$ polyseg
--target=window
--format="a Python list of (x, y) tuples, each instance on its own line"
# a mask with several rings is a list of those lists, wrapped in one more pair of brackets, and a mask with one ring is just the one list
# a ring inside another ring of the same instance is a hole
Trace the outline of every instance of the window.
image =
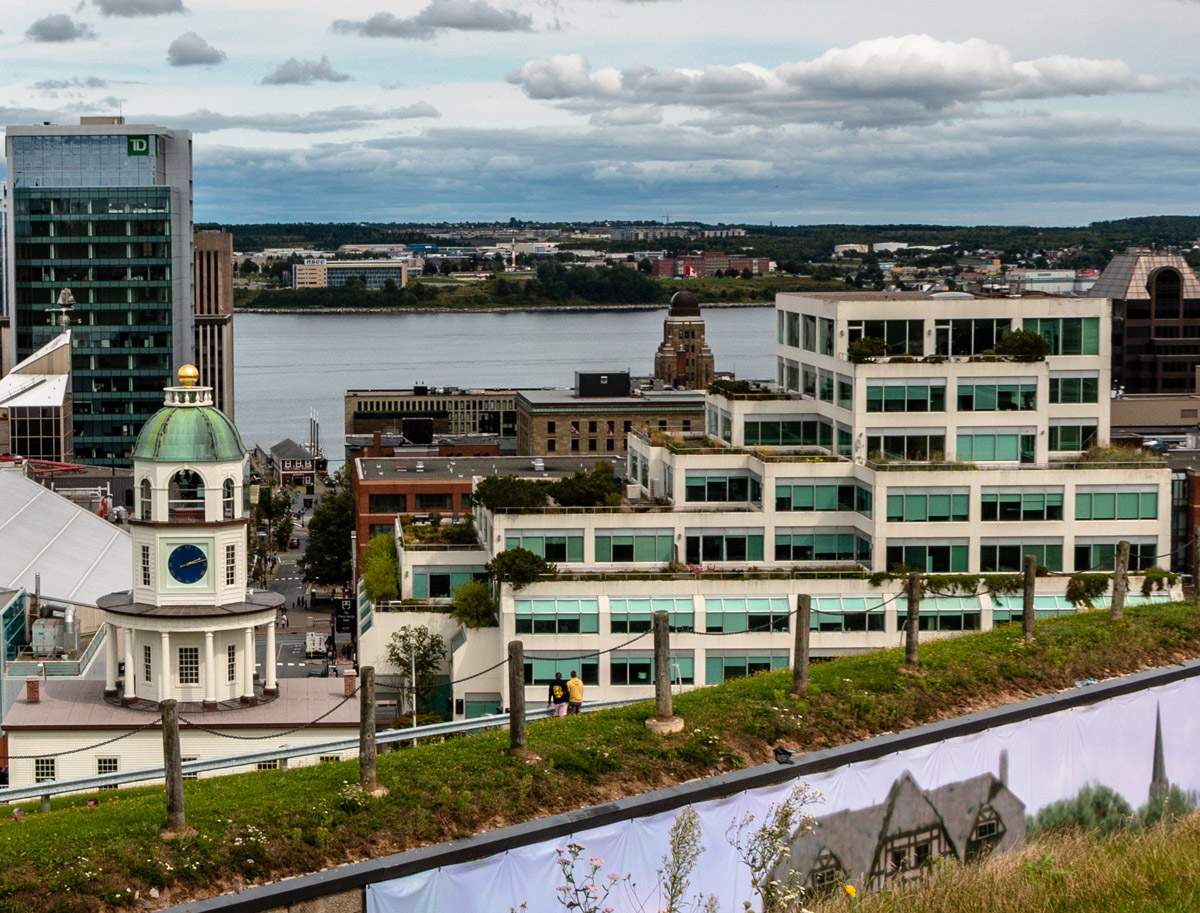
[(1023, 325), (1025, 329), (1030, 329), (1046, 338), (1050, 344), (1050, 355), (1099, 355), (1099, 317), (1094, 317), (1082, 318), (1024, 318)]
[(236, 545), (228, 544), (225, 549), (225, 581), (226, 585), (235, 585), (237, 581), (237, 564)]
[(802, 388), (802, 392), (805, 396), (816, 399), (816, 383), (817, 375), (816, 370), (806, 365), (801, 365)]
[(912, 383), (886, 383), (884, 384), (869, 384), (867, 388), (867, 412), (946, 412), (944, 384)]
[(998, 491), (984, 491), (981, 495), (980, 520), (985, 521), (1018, 521), (1063, 520), (1063, 494), (1061, 490), (1053, 491), (1022, 491), (1000, 490)]
[(151, 486), (149, 479), (143, 479), (140, 484), (140, 519), (147, 521), (151, 519), (151, 507), (152, 503)]
[(820, 317), (818, 320), (819, 338), (819, 350), (820, 354), (831, 357), (834, 355), (834, 345), (835, 321), (831, 318)]
[(966, 522), (969, 518), (969, 495), (965, 492), (942, 491), (930, 492), (913, 492), (902, 490), (892, 490), (887, 494), (887, 522)]
[[(649, 654), (626, 655), (614, 654), (610, 661), (610, 681), (612, 685), (653, 685), (655, 681), (655, 665), (653, 656)], [(670, 680), (673, 685), (687, 685), (694, 684), (694, 657), (690, 655), (678, 655), (672, 654), (670, 658)]]
[(887, 601), (882, 597), (871, 596), (863, 597), (817, 597), (812, 600), (812, 610), (810, 618), (810, 630), (824, 632), (881, 632), (885, 630), (885, 614), (884, 607)]
[(774, 561), (849, 561), (870, 562), (871, 548), (870, 540), (853, 529), (841, 529), (833, 527), (823, 527), (812, 529), (776, 528), (774, 542)]
[(34, 779), (36, 783), (53, 781), (57, 779), (57, 758), (36, 758), (34, 761)]
[(818, 381), (819, 381), (818, 394), (820, 401), (825, 402), (832, 403), (834, 399), (834, 376), (826, 372), (820, 371)]
[(754, 473), (711, 470), (709, 471), (686, 471), (685, 476), (685, 501), (690, 502), (747, 502), (762, 505), (762, 490), (761, 479)]
[(576, 436), (571, 439), (571, 448), (570, 448), (572, 452), (578, 452), (580, 449), (579, 444), (579, 440)]
[(394, 494), (369, 494), (368, 499), (368, 512), (377, 514), (382, 513), (390, 514), (407, 512), (406, 495), (402, 493)]
[[(182, 773), (182, 780), (187, 781), (194, 781), (198, 780), (198, 772), (185, 772)], [(181, 759), (181, 763), (198, 760), (198, 756), (183, 756)]]
[[(1075, 571), (1114, 571), (1117, 546), (1115, 541), (1096, 542), (1092, 541), (1082, 541), (1077, 539), (1075, 546)], [(1131, 543), (1130, 548), (1129, 567), (1130, 571), (1146, 569), (1155, 565), (1157, 558), (1157, 539)]]
[[(119, 757), (98, 757), (96, 760), (96, 773), (100, 775), (119, 772), (120, 766)], [(100, 789), (113, 790), (117, 789), (117, 784), (99, 787)]]
[(225, 519), (233, 519), (235, 514), (234, 483), (232, 479), (226, 479), (223, 484), (222, 490), (223, 496), (223, 514)]
[(1029, 411), (1036, 410), (1036, 383), (960, 383), (957, 389), (958, 411)]
[(178, 672), (180, 685), (199, 684), (199, 647), (179, 647), (178, 652)]
[(790, 603), (787, 596), (771, 597), (725, 598), (705, 598), (705, 629), (706, 633), (785, 632), (789, 630)]
[(337, 755), (318, 755), (318, 764), (324, 764), (337, 763), (342, 759)]
[(867, 442), (869, 458), (875, 461), (939, 461), (944, 458), (945, 446), (945, 433), (910, 432), (900, 431), (892, 433), (868, 433)]
[(546, 426), (546, 430), (547, 434), (554, 434), (556, 431), (556, 425), (555, 421), (547, 421)]
[(556, 452), (556, 441), (552, 439), (546, 441), (546, 449), (548, 453)]
[(486, 579), (486, 574), (480, 567), (460, 566), (423, 567), (413, 567), (413, 581), (414, 597), (419, 599), (436, 598), (450, 598), (458, 587), (469, 581)]
[(144, 681), (148, 683), (152, 681), (152, 647), (144, 644), (143, 649)]
[(226, 650), (227, 676), (227, 682), (235, 682), (237, 679), (237, 656), (236, 645), (228, 644)]
[(1055, 404), (1098, 403), (1098, 375), (1089, 376), (1051, 376), (1049, 380), (1049, 402)]
[(597, 423), (594, 419), (588, 422), (588, 432), (594, 434), (597, 430)]
[(756, 673), (787, 668), (789, 664), (789, 657), (785, 651), (765, 650), (758, 650), (751, 653), (722, 651), (714, 655), (714, 651), (710, 650), (706, 654), (705, 669), (705, 683), (710, 685), (745, 677)]
[(576, 670), (585, 685), (599, 685), (599, 658), (580, 659), (574, 656), (563, 659), (555, 657), (531, 657), (527, 655), (524, 664), (524, 684), (529, 685), (548, 685), (555, 680), (555, 673), (561, 673), (564, 681), (568, 678), (572, 670)]
[(151, 567), (150, 546), (146, 545), (141, 545), (141, 585), (147, 587), (151, 586)]
[(667, 562), (674, 559), (674, 534), (672, 529), (642, 530), (597, 529), (595, 539), (595, 561), (600, 562)]
[[(918, 619), (918, 629), (922, 631), (951, 631), (976, 630), (980, 629), (981, 609), (979, 596), (967, 596), (929, 597), (921, 598)], [(902, 597), (897, 600), (896, 607), (898, 625), (903, 628), (908, 612), (907, 598)]]
[(871, 516), (873, 495), (870, 489), (854, 482), (817, 484), (796, 482), (784, 479), (776, 483), (775, 511), (856, 511), (867, 516)]
[(968, 569), (968, 546), (966, 542), (960, 544), (948, 543), (907, 542), (891, 540), (886, 547), (886, 566), (890, 571), (901, 565), (916, 571), (939, 573), (965, 573)]
[(963, 461), (1018, 461), (1024, 463), (1033, 463), (1035, 442), (1033, 433), (960, 433), (957, 437), (957, 459)]
[(1097, 426), (1093, 420), (1089, 422), (1078, 424), (1073, 423), (1060, 425), (1052, 423), (1049, 429), (1049, 451), (1084, 451), (1096, 444)]
[(744, 420), (744, 443), (748, 446), (758, 445), (819, 447), (828, 449), (832, 448), (833, 426), (830, 420), (822, 417), (804, 418), (785, 416), (761, 415)]
[(676, 598), (632, 598), (610, 599), (610, 633), (639, 633), (652, 630), (653, 614), (658, 611), (668, 611), (669, 630), (673, 632), (693, 632), (695, 620), (694, 608), (690, 597)]
[(1013, 573), (1022, 572), (1024, 565), (1024, 555), (1033, 554), (1038, 566), (1043, 566), (1052, 571), (1062, 571), (1062, 542), (1010, 542), (989, 543), (986, 539), (980, 546), (980, 572), (1002, 572)]
[(853, 410), (853, 381), (839, 375), (837, 378), (837, 405), (841, 408)]
[(815, 352), (817, 349), (817, 321), (816, 315), (802, 314), (803, 330), (803, 343), (802, 348), (807, 351)]
[(516, 599), (514, 606), (516, 634), (595, 634), (599, 632), (598, 603), (596, 599)]
[(848, 344), (865, 337), (881, 339), (887, 344), (886, 355), (901, 355), (924, 356), (924, 320), (860, 320), (847, 322), (847, 340)]
[(763, 561), (763, 537), (762, 530), (731, 530), (707, 529), (705, 530), (689, 530), (686, 534), (686, 561), (690, 564), (700, 564), (711, 561)]
[(1075, 520), (1157, 519), (1158, 490), (1154, 489), (1147, 490), (1083, 489), (1077, 488), (1075, 504)]
[(453, 502), (453, 493), (417, 493), (415, 497), (416, 507), (417, 511), (432, 510), (452, 510), (454, 505)]
[(581, 529), (572, 530), (509, 530), (506, 534), (505, 549), (524, 548), (552, 562), (583, 562), (583, 533)]
[(260, 771), (273, 770), (279, 770), (279, 761), (277, 760), (266, 760), (257, 762), (256, 766), (256, 770)]
[(935, 323), (936, 352), (940, 355), (962, 357), (980, 354), (993, 348), (997, 342), (1011, 331), (1011, 319), (976, 318), (974, 319), (938, 319)]

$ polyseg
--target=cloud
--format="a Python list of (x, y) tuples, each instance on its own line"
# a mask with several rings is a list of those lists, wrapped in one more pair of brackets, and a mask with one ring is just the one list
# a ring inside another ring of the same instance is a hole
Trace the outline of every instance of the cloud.
[(157, 122), (171, 123), (197, 134), (229, 129), (243, 129), (269, 133), (308, 134), (349, 131), (359, 129), (373, 123), (425, 118), (437, 118), (442, 115), (432, 104), (421, 101), (408, 106), (379, 110), (355, 106), (346, 106), (300, 114), (280, 113), (276, 112), (246, 115), (231, 115), (204, 109), (181, 115), (156, 115), (147, 119)]
[(846, 48), (833, 49), (810, 61), (787, 63), (771, 69), (751, 64), (661, 70), (646, 66), (594, 69), (585, 57), (572, 55), (529, 61), (507, 75), (508, 82), (520, 86), (530, 98), (554, 101), (564, 107), (586, 112), (631, 105), (676, 106), (703, 110), (725, 124), (740, 122), (834, 123), (850, 127), (931, 122), (977, 115), (984, 102), (1163, 91), (1167, 84), (1159, 78), (1135, 74), (1124, 61), (1058, 56), (1016, 62), (1005, 48), (983, 40), (941, 41), (922, 34), (866, 40)]
[(335, 20), (331, 28), (336, 32), (371, 37), (387, 37), (428, 40), (443, 30), (500, 32), (518, 31), (529, 32), (533, 30), (532, 16), (511, 10), (501, 10), (482, 0), (431, 0), (430, 4), (415, 16), (402, 19), (389, 12), (379, 12), (364, 20)]
[(227, 56), (224, 52), (213, 47), (204, 39), (195, 32), (188, 32), (181, 35), (170, 44), (167, 57), (168, 63), (172, 66), (216, 65), (226, 60)]
[(33, 22), (25, 33), (28, 39), (39, 42), (62, 43), (87, 39), (93, 39), (97, 36), (89, 24), (74, 21), (69, 15), (59, 13), (46, 16)]
[(74, 77), (70, 79), (52, 79), (39, 81), (33, 84), (33, 88), (42, 91), (51, 91), (75, 88), (85, 88), (92, 89), (107, 88), (109, 84), (106, 80), (96, 77), (90, 77), (84, 78)]
[(662, 123), (662, 114), (658, 109), (650, 106), (634, 106), (636, 107), (617, 108), (592, 114), (589, 122), (594, 126), (631, 126), (657, 124)]
[(93, 0), (93, 4), (100, 9), (101, 13), (106, 16), (131, 17), (144, 17), (187, 12), (183, 5), (181, 0)]
[(332, 67), (328, 58), (324, 56), (318, 61), (302, 61), (295, 58), (290, 58), (278, 66), (276, 70), (264, 77), (263, 84), (282, 85), (306, 85), (321, 81), (332, 82), (344, 82), (353, 79), (348, 74), (336, 72)]

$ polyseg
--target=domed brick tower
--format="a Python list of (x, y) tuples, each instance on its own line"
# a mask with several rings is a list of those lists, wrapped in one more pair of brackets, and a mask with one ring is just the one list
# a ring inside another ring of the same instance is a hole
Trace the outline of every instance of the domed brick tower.
[[(166, 388), (164, 405), (143, 426), (132, 453), (136, 499), (135, 517), (130, 521), (133, 543), (133, 590), (100, 598), (110, 636), (106, 637), (106, 697), (128, 706), (154, 706), (167, 698), (215, 711), (277, 695), (274, 639), (276, 611), (285, 599), (281, 594), (247, 591), (247, 520), (243, 508), (243, 463), (245, 449), (234, 423), (213, 405), (212, 388), (197, 386), (198, 370), (187, 364), (178, 371), (179, 386)], [(267, 637), (265, 680), (260, 690), (255, 681), (255, 628), (265, 626)], [(122, 688), (118, 691), (118, 654), (125, 661)]]
[(705, 325), (696, 296), (689, 291), (679, 291), (672, 296), (667, 317), (664, 322), (664, 338), (655, 355), (654, 376), (668, 387), (706, 390), (714, 378), (714, 356), (705, 339)]

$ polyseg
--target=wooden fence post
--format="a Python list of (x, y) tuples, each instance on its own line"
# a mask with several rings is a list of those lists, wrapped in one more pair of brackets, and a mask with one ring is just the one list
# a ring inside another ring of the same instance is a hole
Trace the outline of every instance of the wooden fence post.
[(177, 703), (173, 698), (161, 701), (163, 744), (164, 774), (167, 810), (166, 832), (176, 835), (187, 831), (181, 766), (182, 762), (179, 732), (179, 720)]
[(1024, 581), (1022, 627), (1023, 636), (1025, 641), (1032, 641), (1034, 635), (1035, 601), (1036, 556), (1029, 554), (1024, 556)]
[(1130, 550), (1130, 541), (1122, 540), (1118, 542), (1113, 583), (1113, 589), (1110, 613), (1110, 621), (1122, 621), (1125, 601), (1128, 584), (1128, 569)]
[(527, 752), (527, 739), (525, 697), (523, 642), (514, 640), (508, 644), (508, 672), (510, 715), (509, 727), (510, 735), (510, 754), (521, 756)]
[(664, 733), (681, 731), (683, 727), (683, 720), (674, 716), (670, 682), (669, 621), (668, 612), (659, 610), (654, 613), (653, 624), (655, 675), (656, 716), (646, 721), (646, 726), (655, 732)]
[(811, 596), (807, 594), (797, 594), (797, 610), (795, 618), (795, 634), (793, 660), (793, 697), (806, 697), (808, 693), (811, 610)]
[(922, 586), (919, 572), (910, 571), (907, 583), (907, 591), (908, 613), (905, 625), (905, 666), (916, 668), (919, 664), (919, 614)]
[(375, 714), (375, 669), (371, 666), (363, 666), (360, 671), (360, 737), (359, 752), (360, 784), (369, 791), (377, 789), (376, 770)]

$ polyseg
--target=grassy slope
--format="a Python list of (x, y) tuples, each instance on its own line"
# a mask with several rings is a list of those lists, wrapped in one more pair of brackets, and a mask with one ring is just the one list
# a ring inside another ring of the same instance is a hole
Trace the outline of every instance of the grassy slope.
[(533, 818), (768, 759), (775, 739), (807, 751), (1068, 687), (1076, 680), (1118, 675), (1200, 654), (1200, 621), (1194, 606), (1178, 604), (1131, 609), (1122, 625), (1112, 626), (1103, 613), (1092, 613), (1039, 623), (1035, 644), (1024, 646), (1017, 626), (922, 646), (920, 674), (899, 670), (902, 654), (896, 649), (815, 664), (809, 699), (790, 701), (790, 672), (771, 673), (678, 696), (674, 707), (689, 722), (685, 733), (662, 740), (644, 730), (647, 705), (530, 726), (529, 744), (542, 760), (529, 764), (506, 756), (507, 733), (483, 735), (381, 755), (377, 776), (392, 792), (379, 803), (361, 803), (349, 787), (357, 778), (357, 762), (209, 779), (187, 784), (187, 813), (198, 836), (164, 843), (156, 835), (165, 814), (161, 787), (101, 794), (101, 807), (87, 810), (84, 796), (56, 800), (49, 814), (34, 814), (36, 804), (26, 805), (27, 821), (0, 820), (0, 913), (93, 910), (153, 887), (163, 890), (163, 902), (218, 893), (254, 881), (271, 880)]

